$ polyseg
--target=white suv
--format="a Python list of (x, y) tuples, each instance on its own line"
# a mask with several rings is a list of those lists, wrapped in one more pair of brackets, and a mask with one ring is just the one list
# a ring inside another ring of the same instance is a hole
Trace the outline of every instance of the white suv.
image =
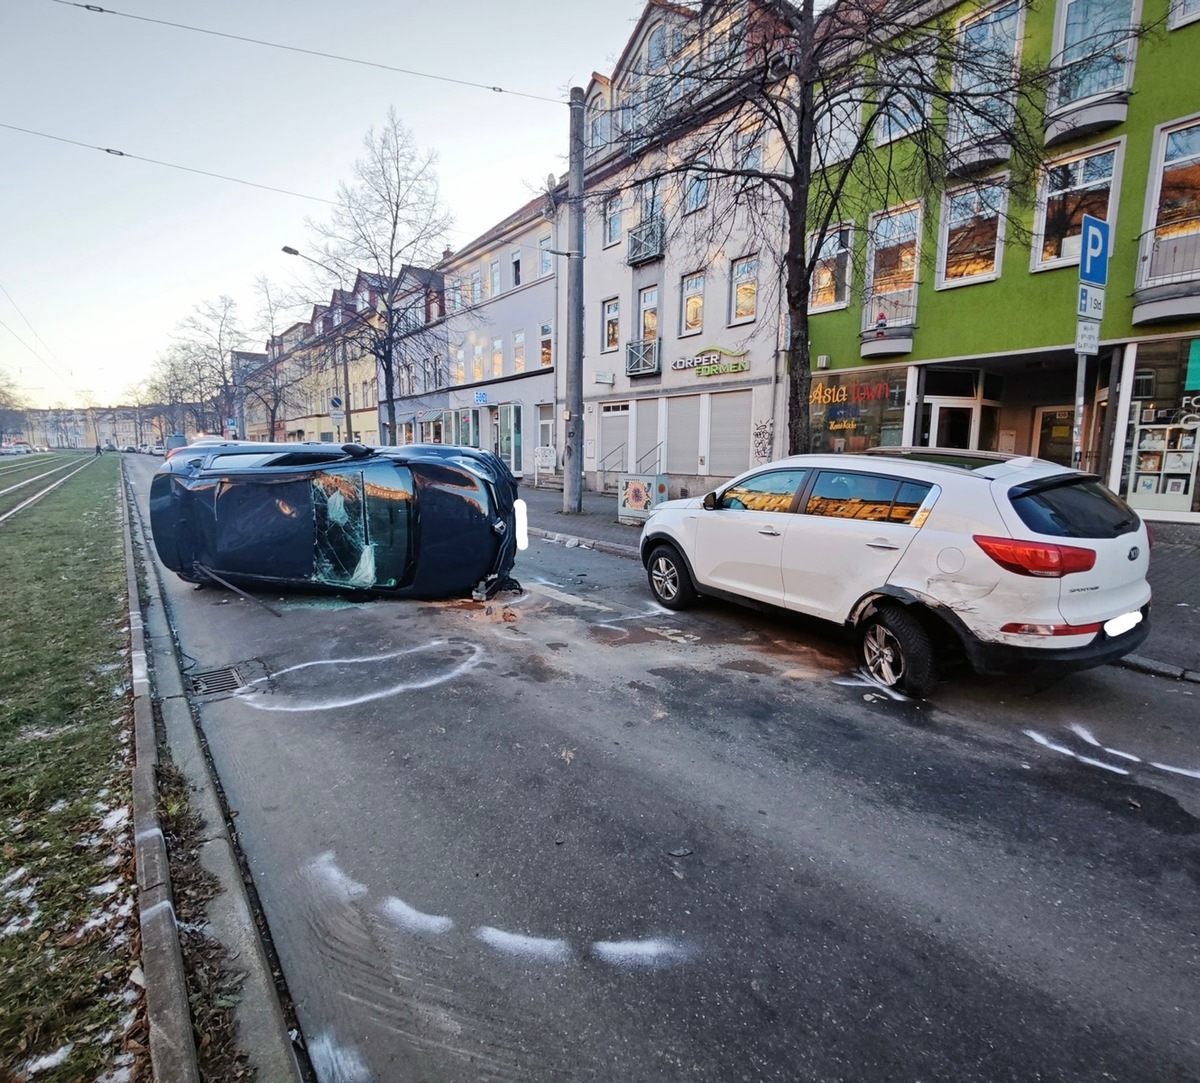
[(653, 594), (663, 606), (683, 610), (703, 594), (783, 608), (845, 625), (856, 632), (861, 661), (875, 681), (917, 697), (929, 696), (937, 683), (939, 659), (962, 654), (980, 674), (1082, 669), (1113, 661), (1137, 647), (1148, 635), (1151, 592), (1147, 579), (1150, 539), (1140, 517), (1095, 477), (1035, 458), (917, 450), (878, 454), (802, 455), (759, 466), (702, 497), (661, 503), (644, 524), (639, 548)]

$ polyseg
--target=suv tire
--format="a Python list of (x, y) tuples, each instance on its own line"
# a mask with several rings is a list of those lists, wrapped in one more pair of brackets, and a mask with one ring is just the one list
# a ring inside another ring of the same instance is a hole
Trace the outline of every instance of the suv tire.
[(891, 605), (877, 609), (864, 619), (860, 626), (859, 647), (860, 660), (872, 679), (889, 688), (894, 688), (916, 698), (926, 698), (936, 689), (937, 671), (930, 637), (918, 619), (902, 609)]
[(679, 553), (673, 546), (661, 544), (651, 552), (647, 565), (648, 582), (655, 599), (668, 609), (679, 610), (688, 608), (696, 602), (697, 594), (686, 565)]

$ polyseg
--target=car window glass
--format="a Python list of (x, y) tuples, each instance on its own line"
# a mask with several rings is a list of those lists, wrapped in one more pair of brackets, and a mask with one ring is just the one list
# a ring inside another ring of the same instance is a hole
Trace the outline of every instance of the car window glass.
[(231, 454), (214, 456), (208, 469), (222, 470), (233, 469), (253, 469), (263, 465), (274, 457), (270, 454), (258, 453), (260, 454)]
[(745, 479), (725, 489), (717, 503), (717, 507), (738, 510), (788, 512), (796, 492), (803, 483), (809, 472), (805, 469), (788, 469), (767, 471)]
[(911, 523), (933, 488), (930, 484), (909, 481), (905, 481), (900, 484), (889, 515), (889, 521), (898, 523), (907, 524)]
[(311, 482), (316, 535), (315, 579), (321, 583), (367, 589), (375, 584), (374, 550), (367, 542), (364, 514), (363, 478), (361, 471), (317, 472)]
[(413, 487), (411, 469), (390, 463), (373, 463), (367, 467), (365, 478), (368, 541), (374, 551), (377, 585), (389, 587), (403, 585), (410, 575), (412, 531)]
[(1082, 538), (1114, 538), (1138, 529), (1139, 517), (1120, 498), (1097, 480), (1075, 476), (1051, 484), (1014, 488), (1009, 495), (1014, 509), (1025, 524), (1038, 533), (1052, 536)]

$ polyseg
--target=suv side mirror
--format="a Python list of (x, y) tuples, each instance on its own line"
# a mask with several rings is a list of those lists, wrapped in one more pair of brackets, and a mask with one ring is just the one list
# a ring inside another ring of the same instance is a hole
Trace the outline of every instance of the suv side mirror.
[(717, 500), (715, 492), (709, 492), (704, 496), (702, 504), (703, 508), (707, 510), (715, 510), (717, 507)]

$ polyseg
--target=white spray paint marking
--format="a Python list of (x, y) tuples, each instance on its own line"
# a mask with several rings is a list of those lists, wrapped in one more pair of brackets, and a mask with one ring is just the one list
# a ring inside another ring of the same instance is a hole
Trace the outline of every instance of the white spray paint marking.
[(285, 703), (248, 694), (258, 690), (257, 686), (285, 675), (316, 666), (328, 666), (361, 665), (392, 660), (416, 653), (443, 649), (447, 644), (447, 640), (437, 640), (400, 651), (378, 655), (355, 658), (325, 659), (297, 664), (267, 676), (257, 678), (236, 690), (234, 694), (245, 697), (247, 704), (261, 711), (296, 712), (339, 709), (397, 695), (403, 692), (428, 688), (454, 680), (477, 667), (484, 657), (482, 647), (468, 643), (471, 656), (457, 665), (434, 676), (418, 680), (407, 681), (353, 697), (334, 700)]
[(1192, 778), (1200, 779), (1200, 770), (1191, 769), (1176, 767), (1151, 761), (1150, 766), (1162, 771), (1170, 773), (1177, 774)]
[(477, 928), (474, 932), (475, 937), (485, 944), (506, 955), (543, 959), (549, 961), (568, 961), (572, 955), (572, 950), (568, 942), (562, 939), (534, 937), (512, 933), (491, 927), (484, 926)]
[(665, 939), (653, 938), (645, 940), (597, 941), (591, 945), (592, 954), (613, 965), (646, 968), (657, 968), (687, 961), (694, 954), (687, 946)]
[(1087, 727), (1077, 723), (1072, 723), (1068, 728), (1087, 743), (1095, 747), (1103, 747), (1101, 743), (1091, 732)]
[(646, 627), (643, 631), (657, 635), (670, 642), (685, 645), (690, 645), (701, 641), (701, 636), (684, 632), (676, 628)]
[(320, 1083), (374, 1083), (374, 1077), (355, 1048), (338, 1044), (330, 1034), (324, 1033), (308, 1040), (307, 1050)]
[(1039, 744), (1051, 750), (1070, 757), (1084, 763), (1127, 777), (1131, 773), (1126, 769), (1107, 764), (1089, 757), (1082, 756), (1065, 746), (1056, 743), (1036, 731), (1030, 730), (1023, 730), (1025, 734)]
[(540, 580), (530, 589), (539, 594), (570, 605), (583, 607), (605, 612), (613, 612), (611, 607), (595, 602), (590, 601), (560, 590)]
[(912, 702), (911, 698), (896, 689), (884, 685), (862, 671), (856, 671), (854, 675), (834, 678), (833, 683), (848, 687), (865, 687), (880, 695), (884, 695), (896, 702)]
[(309, 864), (306, 871), (324, 881), (327, 887), (348, 899), (356, 898), (367, 894), (368, 888), (363, 884), (352, 879), (339, 869), (335, 863), (335, 855), (333, 851), (326, 851)]
[(380, 909), (391, 921), (410, 932), (427, 933), (439, 935), (449, 931), (454, 927), (454, 922), (450, 917), (428, 914), (418, 910), (396, 897), (390, 897), (381, 904)]

